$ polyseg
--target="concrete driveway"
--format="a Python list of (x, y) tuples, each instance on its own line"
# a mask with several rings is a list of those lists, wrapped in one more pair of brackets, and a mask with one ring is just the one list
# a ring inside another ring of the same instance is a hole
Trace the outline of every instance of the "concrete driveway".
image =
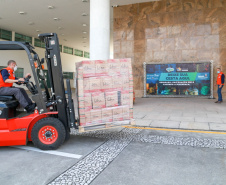
[(72, 131), (70, 140), (66, 142), (58, 150), (52, 151), (42, 151), (35, 148), (31, 142), (27, 146), (5, 147), (0, 147), (0, 184), (7, 185), (67, 185), (71, 184), (78, 185), (86, 185), (90, 184), (97, 185), (147, 185), (170, 185), (211, 184), (224, 185), (226, 181), (226, 122), (225, 109), (226, 103), (216, 104), (210, 99), (176, 98), (151, 98), (147, 99), (141, 98), (137, 98), (134, 108), (134, 116), (136, 119), (136, 125), (131, 128), (120, 128), (108, 130), (89, 132), (80, 134), (75, 130)]

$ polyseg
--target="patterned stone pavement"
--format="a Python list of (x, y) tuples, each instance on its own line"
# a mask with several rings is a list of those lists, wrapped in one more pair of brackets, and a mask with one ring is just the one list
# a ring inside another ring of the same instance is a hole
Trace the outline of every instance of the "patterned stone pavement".
[(154, 144), (172, 145), (181, 146), (200, 147), (205, 148), (209, 148), (226, 149), (226, 140), (222, 139), (205, 138), (201, 137), (195, 137), (187, 136), (183, 137), (175, 135), (156, 135), (156, 133), (149, 132), (145, 132), (140, 129), (124, 128), (120, 132), (112, 130), (106, 130), (89, 132), (80, 134), (76, 131), (71, 134), (87, 137), (105, 138), (106, 142), (78, 162), (51, 182), (50, 181), (49, 185), (67, 185), (71, 184), (80, 185), (87, 185), (91, 183), (119, 154), (132, 142), (142, 142)]
[(120, 132), (113, 134), (108, 141), (107, 141), (102, 145), (92, 152), (87, 156), (81, 160), (76, 164), (69, 169), (58, 177), (52, 182), (51, 181), (50, 185), (56, 185), (61, 184), (59, 185), (67, 184), (86, 185), (90, 183), (97, 176), (120, 154), (125, 147), (129, 144), (136, 134), (140, 132), (140, 130), (138, 129), (125, 129)]

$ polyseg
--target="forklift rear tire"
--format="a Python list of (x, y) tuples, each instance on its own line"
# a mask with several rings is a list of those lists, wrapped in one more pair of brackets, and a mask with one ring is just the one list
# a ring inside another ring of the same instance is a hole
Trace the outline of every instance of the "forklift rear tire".
[(40, 120), (33, 126), (31, 134), (32, 141), (36, 147), (37, 147), (43, 150), (54, 150), (56, 149), (63, 144), (65, 140), (66, 134), (65, 128), (63, 124), (60, 120), (56, 118), (48, 117), (49, 118), (44, 118)]

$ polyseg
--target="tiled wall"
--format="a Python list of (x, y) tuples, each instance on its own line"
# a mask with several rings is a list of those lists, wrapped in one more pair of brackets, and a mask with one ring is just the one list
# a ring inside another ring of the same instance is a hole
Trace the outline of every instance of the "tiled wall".
[[(221, 67), (226, 74), (226, 0), (164, 0), (153, 2), (122, 6), (114, 8), (114, 57), (117, 58), (131, 57), (133, 62), (134, 86), (136, 96), (141, 97), (143, 94), (143, 62), (169, 62), (192, 61), (200, 61), (213, 60), (214, 64), (214, 68)], [(216, 81), (216, 73), (214, 73), (214, 81)], [(216, 88), (213, 89), (216, 93)]]

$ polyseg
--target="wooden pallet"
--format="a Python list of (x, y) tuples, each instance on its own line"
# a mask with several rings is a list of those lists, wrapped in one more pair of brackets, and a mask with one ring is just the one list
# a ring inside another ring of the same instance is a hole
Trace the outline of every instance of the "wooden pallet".
[(124, 126), (135, 125), (135, 121), (136, 120), (132, 119), (127, 121), (122, 121), (111, 123), (107, 123), (95, 124), (84, 126), (79, 126), (79, 133), (81, 133), (91, 131), (102, 130), (106, 129), (110, 129)]

